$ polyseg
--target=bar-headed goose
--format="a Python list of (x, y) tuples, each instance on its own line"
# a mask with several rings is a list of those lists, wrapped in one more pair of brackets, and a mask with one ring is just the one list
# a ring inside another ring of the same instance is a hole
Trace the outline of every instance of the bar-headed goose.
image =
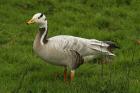
[(68, 66), (71, 70), (70, 79), (73, 80), (74, 78), (75, 69), (77, 69), (80, 65), (84, 63), (84, 59), (89, 58), (95, 58), (100, 55), (104, 55), (113, 56), (115, 55), (109, 50), (111, 49), (115, 47), (117, 47), (111, 42), (109, 42), (99, 41), (95, 39), (88, 39), (77, 37), (66, 35), (60, 35), (49, 38), (47, 38), (48, 33), (48, 29), (47, 22), (45, 15), (41, 13), (38, 13), (34, 15), (31, 20), (30, 20), (26, 23), (29, 24), (35, 23), (39, 24), (39, 31), (38, 31), (34, 41), (33, 48), (36, 53), (44, 60), (49, 63), (56, 65), (58, 65), (64, 67), (64, 80), (66, 80), (66, 76), (67, 68)]

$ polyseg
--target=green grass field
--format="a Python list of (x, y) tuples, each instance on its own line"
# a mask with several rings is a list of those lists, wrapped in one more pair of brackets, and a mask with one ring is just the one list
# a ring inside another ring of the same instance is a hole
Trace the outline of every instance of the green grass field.
[[(25, 0), (0, 0), (0, 93), (140, 93), (140, 45), (136, 44), (135, 40), (140, 39), (140, 0)], [(38, 12), (42, 12), (46, 14), (48, 22), (49, 30), (49, 37), (63, 34), (76, 36), (86, 38), (93, 38), (101, 40), (111, 40), (117, 43), (121, 48), (115, 51), (116, 57), (113, 58), (110, 64), (93, 64), (93, 62), (82, 65), (79, 69), (76, 70), (76, 76), (74, 81), (70, 83), (65, 83), (63, 80), (63, 68), (52, 65), (46, 63), (42, 60), (33, 52), (32, 47), (33, 41), (37, 32), (38, 26), (36, 25), (32, 25), (28, 26), (25, 22), (32, 17), (33, 13), (34, 14)]]

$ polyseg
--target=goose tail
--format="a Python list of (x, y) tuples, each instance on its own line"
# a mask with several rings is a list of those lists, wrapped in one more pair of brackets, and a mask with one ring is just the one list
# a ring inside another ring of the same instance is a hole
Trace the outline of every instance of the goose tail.
[(115, 43), (111, 41), (102, 41), (105, 43), (109, 45), (107, 49), (112, 53), (114, 49), (120, 49), (120, 47)]

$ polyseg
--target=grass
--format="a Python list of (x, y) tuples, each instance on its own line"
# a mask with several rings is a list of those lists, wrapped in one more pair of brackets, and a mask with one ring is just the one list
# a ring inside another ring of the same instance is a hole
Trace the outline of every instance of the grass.
[[(136, 44), (135, 40), (140, 39), (139, 34), (140, 36), (140, 1), (138, 0), (27, 0), (29, 1), (21, 0), (0, 0), (0, 93), (140, 93), (140, 45)], [(32, 50), (32, 46), (35, 35), (37, 32), (37, 25), (27, 26), (25, 23), (26, 20), (31, 18), (33, 14), (38, 12), (43, 12), (47, 15), (49, 30), (49, 37), (62, 34), (72, 35), (87, 38), (93, 38), (101, 40), (111, 40), (118, 43), (121, 49), (115, 51), (117, 57), (113, 58), (111, 64), (102, 64), (104, 65), (90, 63), (82, 65), (76, 72), (76, 76), (74, 81), (70, 83), (63, 83), (63, 68), (47, 64), (40, 59)]]

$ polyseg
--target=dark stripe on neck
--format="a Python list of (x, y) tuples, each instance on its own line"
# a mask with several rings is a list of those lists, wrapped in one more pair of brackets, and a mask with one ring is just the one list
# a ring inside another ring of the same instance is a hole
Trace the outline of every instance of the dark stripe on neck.
[(45, 32), (46, 30), (46, 33), (43, 39), (43, 43), (45, 44), (49, 41), (47, 39), (48, 29), (44, 28), (39, 28), (40, 34), (40, 39)]

